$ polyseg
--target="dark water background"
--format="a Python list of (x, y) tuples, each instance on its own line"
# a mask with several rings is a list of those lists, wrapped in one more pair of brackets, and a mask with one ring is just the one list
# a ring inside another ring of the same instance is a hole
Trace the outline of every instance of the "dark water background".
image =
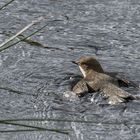
[[(116, 106), (106, 106), (98, 104), (87, 99), (83, 99), (75, 101), (71, 101), (67, 100), (63, 97), (63, 93), (69, 89), (70, 77), (74, 74), (80, 74), (79, 69), (69, 61), (74, 60), (84, 55), (92, 55), (96, 56), (103, 66), (106, 71), (117, 71), (123, 74), (127, 78), (136, 82), (140, 82), (140, 1), (138, 0), (16, 0), (7, 7), (0, 11), (0, 42), (2, 43), (5, 39), (9, 38), (7, 35), (10, 31), (15, 34), (21, 29), (32, 21), (41, 16), (46, 16), (49, 22), (57, 19), (61, 19), (61, 21), (50, 22), (46, 28), (31, 38), (47, 46), (52, 47), (52, 49), (46, 49), (32, 46), (24, 42), (18, 44), (0, 53), (0, 87), (5, 87), (19, 92), (20, 93), (5, 89), (0, 89), (0, 120), (14, 120), (13, 123), (20, 124), (18, 125), (10, 124), (10, 121), (5, 121), (9, 123), (3, 123), (0, 121), (0, 140), (85, 140), (140, 140), (140, 103), (136, 101), (124, 105)], [(27, 125), (51, 129), (63, 129), (68, 130), (69, 134), (68, 135), (47, 131), (40, 131), (33, 128), (22, 126)], [(81, 120), (84, 122), (46, 121), (47, 118), (65, 120)], [(133, 89), (127, 89), (132, 93), (139, 93), (140, 91)], [(9, 0), (1, 0), (0, 5), (4, 4)], [(59, 50), (54, 49), (59, 47)]]

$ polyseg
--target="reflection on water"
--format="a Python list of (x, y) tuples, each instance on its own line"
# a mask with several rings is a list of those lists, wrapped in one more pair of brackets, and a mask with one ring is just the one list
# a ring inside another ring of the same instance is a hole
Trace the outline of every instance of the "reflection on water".
[[(24, 140), (30, 139), (39, 140), (54, 140), (58, 139), (65, 140), (89, 140), (98, 139), (102, 140), (129, 139), (139, 139), (140, 119), (139, 120), (140, 110), (140, 103), (137, 101), (117, 106), (109, 106), (102, 100), (98, 101), (95, 94), (91, 102), (90, 95), (84, 98), (73, 100), (69, 100), (64, 97), (64, 92), (69, 92), (72, 79), (70, 78), (80, 74), (79, 69), (70, 62), (76, 59), (83, 55), (96, 55), (106, 71), (117, 71), (127, 78), (136, 82), (140, 82), (140, 61), (139, 20), (140, 4), (138, 0), (132, 1), (123, 0), (123, 1), (116, 0), (102, 1), (89, 0), (77, 1), (79, 0), (66, 1), (57, 0), (53, 1), (49, 0), (33, 1), (28, 0), (24, 1), (15, 1), (4, 9), (0, 11), (0, 16), (1, 20), (0, 25), (0, 41), (2, 42), (8, 38), (7, 33), (11, 32), (16, 33), (26, 25), (40, 16), (47, 16), (48, 20), (61, 19), (62, 21), (50, 23), (46, 28), (39, 33), (33, 36), (32, 39), (39, 42), (45, 46), (52, 47), (52, 49), (42, 48), (31, 45), (27, 42), (20, 43), (4, 51), (0, 55), (0, 114), (0, 127), (1, 139), (8, 140), (13, 140), (17, 139)], [(132, 93), (138, 94), (140, 90), (134, 89), (126, 89)], [(0, 3), (5, 4), (4, 0)]]

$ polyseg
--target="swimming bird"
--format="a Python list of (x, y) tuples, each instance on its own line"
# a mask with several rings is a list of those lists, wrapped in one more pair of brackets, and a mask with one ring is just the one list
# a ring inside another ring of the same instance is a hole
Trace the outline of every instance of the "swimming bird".
[(100, 93), (102, 93), (105, 98), (107, 98), (109, 104), (113, 104), (111, 105), (117, 104), (131, 100), (137, 99), (140, 97), (134, 96), (120, 88), (121, 84), (124, 86), (127, 86), (128, 84), (129, 83), (125, 80), (116, 78), (111, 76), (105, 72), (104, 71), (102, 67), (95, 57), (89, 56), (84, 56), (82, 57), (76, 61), (73, 61), (73, 63), (78, 65), (79, 68), (82, 73), (83, 77), (72, 89), (74, 93), (75, 93), (79, 96), (81, 96), (89, 92), (93, 92), (100, 91)]

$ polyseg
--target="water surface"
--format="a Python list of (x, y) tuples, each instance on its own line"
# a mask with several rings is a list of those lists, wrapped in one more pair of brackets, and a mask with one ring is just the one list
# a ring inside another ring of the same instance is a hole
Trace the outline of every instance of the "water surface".
[[(10, 120), (8, 121), (0, 121), (0, 138), (3, 140), (25, 140), (29, 139), (40, 140), (91, 140), (95, 139), (100, 140), (138, 140), (140, 137), (140, 104), (137, 100), (124, 105), (116, 106), (110, 106), (97, 102), (95, 98), (92, 103), (88, 97), (74, 101), (69, 101), (62, 96), (65, 91), (69, 91), (69, 87), (71, 82), (70, 76), (81, 74), (79, 69), (70, 62), (84, 55), (91, 55), (96, 56), (106, 71), (119, 72), (125, 77), (136, 82), (140, 82), (140, 38), (140, 4), (139, 0), (81, 0), (44, 0), (24, 1), (16, 0), (4, 9), (0, 11), (0, 41), (1, 43), (8, 38), (7, 33), (11, 32), (16, 33), (32, 21), (41, 16), (46, 16), (50, 22), (46, 28), (31, 38), (47, 46), (52, 47), (52, 49), (43, 48), (32, 46), (28, 43), (22, 42), (0, 53), (0, 120)], [(40, 128), (51, 129), (60, 129), (67, 130), (68, 134), (58, 133), (40, 129)], [(140, 90), (132, 89), (126, 89), (132, 93), (138, 94)], [(47, 118), (56, 119), (58, 121), (47, 121)], [(7, 1), (1, 0), (0, 5), (2, 5)], [(32, 31), (28, 30), (25, 35)], [(52, 21), (58, 19), (62, 21)]]

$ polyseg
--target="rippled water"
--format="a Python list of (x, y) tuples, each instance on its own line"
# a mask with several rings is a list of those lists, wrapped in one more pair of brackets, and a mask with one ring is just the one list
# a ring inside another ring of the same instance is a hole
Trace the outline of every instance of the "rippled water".
[[(69, 90), (71, 82), (70, 76), (81, 74), (79, 69), (70, 62), (76, 59), (83, 55), (92, 55), (96, 56), (103, 66), (106, 71), (117, 71), (121, 73), (127, 78), (136, 82), (140, 82), (140, 29), (140, 1), (138, 0), (79, 0), (33, 0), (35, 1), (27, 0), (24, 1), (16, 0), (4, 9), (0, 11), (0, 42), (2, 43), (5, 39), (10, 38), (5, 34), (10, 31), (16, 33), (32, 21), (41, 16), (46, 16), (49, 22), (60, 18), (61, 21), (50, 22), (47, 27), (39, 33), (31, 38), (47, 46), (52, 47), (52, 49), (47, 49), (32, 46), (24, 42), (18, 44), (0, 53), (0, 120), (5, 120), (0, 123), (0, 139), (5, 140), (54, 140), (58, 139), (65, 140), (91, 140), (95, 139), (100, 140), (129, 140), (131, 139), (136, 140), (140, 139), (140, 104), (137, 100), (125, 105), (114, 106), (110, 106), (103, 104), (97, 103), (95, 99), (92, 103), (88, 97), (71, 101), (63, 97), (63, 93)], [(58, 129), (67, 130), (68, 134), (64, 134), (40, 129), (40, 128), (51, 129)], [(140, 91), (135, 89), (127, 89), (132, 93), (139, 93)], [(56, 119), (58, 121), (47, 121), (47, 118)], [(2, 5), (7, 1), (1, 0), (0, 5)]]

